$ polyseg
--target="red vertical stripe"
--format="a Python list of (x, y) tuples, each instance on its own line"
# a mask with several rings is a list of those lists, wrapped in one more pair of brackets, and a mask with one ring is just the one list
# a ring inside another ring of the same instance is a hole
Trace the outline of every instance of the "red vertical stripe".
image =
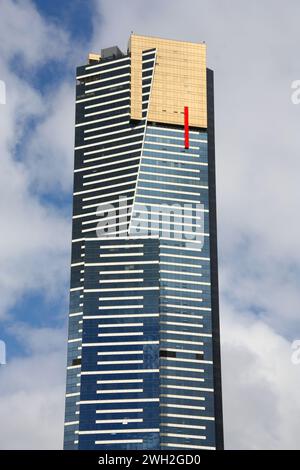
[(184, 108), (184, 124), (185, 142), (185, 148), (188, 149), (189, 147), (189, 115), (188, 108), (186, 105)]

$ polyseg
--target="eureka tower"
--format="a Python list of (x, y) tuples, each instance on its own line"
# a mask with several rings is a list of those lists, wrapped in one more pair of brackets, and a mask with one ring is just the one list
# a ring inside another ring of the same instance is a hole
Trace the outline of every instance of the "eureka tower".
[(187, 450), (223, 448), (216, 213), (213, 74), (206, 66), (206, 45), (131, 34), (126, 55), (116, 46), (100, 50), (102, 54), (90, 54), (88, 64), (77, 68), (72, 248), (67, 377), (64, 449), (130, 450), (137, 449)]

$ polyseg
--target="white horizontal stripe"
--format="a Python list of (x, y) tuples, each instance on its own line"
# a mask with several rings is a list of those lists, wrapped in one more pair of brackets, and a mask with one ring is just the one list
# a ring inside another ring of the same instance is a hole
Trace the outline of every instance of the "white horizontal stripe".
[[(182, 275), (200, 277), (202, 277), (202, 275), (199, 271), (199, 273), (195, 273), (187, 271), (181, 270), (172, 269), (171, 265), (171, 269), (165, 270), (167, 269), (161, 269), (160, 272), (161, 273), (177, 274)], [(177, 263), (173, 262), (172, 265), (180, 267), (190, 267), (202, 269), (197, 265), (191, 265), (183, 263)], [(177, 279), (172, 282), (182, 282), (182, 283), (186, 282), (185, 280)], [(164, 265), (170, 265), (169, 261), (162, 261), (163, 266)], [(196, 282), (198, 281), (193, 281)]]
[[(150, 144), (146, 142), (144, 147), (143, 156), (146, 157), (147, 157), (146, 153), (144, 152), (151, 152), (155, 153), (164, 154), (177, 155), (183, 158), (184, 158), (188, 157), (197, 159), (200, 156), (196, 153), (182, 152), (178, 152), (171, 150), (155, 149), (147, 147), (147, 144)], [(151, 145), (153, 144), (152, 142)]]
[[(161, 255), (165, 257), (170, 256), (168, 257), (176, 258), (180, 258), (185, 260), (186, 259), (193, 259), (198, 261), (204, 259), (197, 256), (181, 254), (176, 254), (164, 252), (162, 252)], [(204, 266), (200, 265), (197, 265), (198, 268), (202, 268)], [(192, 249), (189, 250), (193, 251)]]
[[(113, 124), (110, 124), (106, 126), (92, 127), (94, 128), (84, 130), (84, 134), (85, 132), (86, 134), (100, 130), (107, 129), (112, 129), (112, 128), (128, 124), (129, 121), (127, 120), (122, 120), (124, 121)], [(140, 124), (139, 126), (136, 126), (136, 128), (140, 127), (144, 127), (144, 124)], [(144, 119), (143, 119), (139, 121), (142, 123), (144, 122)], [(118, 131), (113, 131), (116, 132), (120, 132)], [(92, 122), (96, 122), (98, 121), (94, 121)]]
[[(162, 338), (162, 341), (168, 343), (168, 342), (171, 343), (187, 345), (193, 345), (198, 346), (203, 343), (192, 341), (187, 338), (187, 340), (179, 340), (175, 338), (171, 338), (167, 339), (168, 338)], [(198, 362), (200, 361), (195, 361), (191, 360), (190, 362)], [(180, 336), (181, 333), (180, 332), (176, 333)], [(205, 334), (201, 334), (202, 337)], [(204, 352), (202, 351), (201, 351), (202, 353)], [(186, 359), (181, 359), (184, 360)], [(167, 357), (166, 359), (168, 359)]]
[[(103, 258), (106, 257), (108, 258), (113, 257), (117, 257), (134, 256), (142, 256), (145, 254), (142, 252), (135, 252), (131, 253), (111, 253), (101, 254), (98, 256)], [(122, 248), (124, 248), (123, 246)]]
[[(75, 101), (76, 105), (78, 103), (84, 103), (94, 101), (105, 97), (112, 96), (119, 94), (128, 93), (129, 91), (129, 87), (125, 87), (124, 89), (102, 94), (98, 94), (95, 96), (79, 99)], [(118, 86), (116, 85), (112, 86), (114, 87), (107, 86), (102, 89), (108, 89), (115, 88)], [(123, 82), (122, 85), (126, 85), (130, 83), (131, 82)]]
[[(154, 140), (150, 140), (152, 136), (152, 133), (150, 138), (150, 136), (146, 134), (145, 140), (145, 144), (148, 144), (156, 146), (161, 147), (161, 146), (166, 147), (176, 148), (181, 147), (179, 143), (172, 143), (168, 142), (168, 139), (173, 138), (169, 136), (163, 136), (163, 142), (159, 142)], [(199, 150), (199, 146), (200, 145), (196, 146), (189, 145), (189, 150)], [(190, 145), (193, 142), (199, 142), (194, 140), (196, 139), (193, 139), (189, 141)], [(179, 142), (182, 139), (178, 138)], [(185, 152), (180, 155), (187, 153)]]
[[(121, 90), (116, 90), (116, 91), (98, 95), (91, 97), (80, 99), (75, 101), (76, 105), (78, 103), (83, 103), (93, 101), (102, 98), (110, 96), (112, 96), (123, 93), (128, 93), (129, 89), (130, 88), (125, 88)], [(112, 88), (116, 88), (116, 86), (112, 87), (105, 87), (105, 89)], [(129, 82), (125, 83), (128, 84)], [(123, 86), (123, 83), (122, 84)]]
[(163, 292), (163, 297), (164, 299), (181, 300), (186, 300), (192, 302), (201, 302), (204, 300), (201, 298), (186, 297), (181, 296), (167, 295), (164, 293)]
[[(146, 182), (150, 182), (148, 181), (143, 180), (139, 180), (139, 185), (138, 189), (141, 189), (154, 192), (162, 193), (166, 193), (183, 194), (183, 195), (187, 194), (196, 195), (201, 194), (197, 191), (188, 191), (169, 189), (164, 189), (160, 187), (148, 187), (144, 186), (140, 183)], [(199, 188), (204, 189), (208, 189), (208, 186), (199, 186)], [(177, 186), (181, 186), (185, 187), (190, 185), (185, 185), (177, 184)], [(159, 182), (156, 183), (159, 184)], [(165, 181), (164, 184), (166, 184)], [(153, 194), (152, 197), (154, 197)]]
[[(123, 374), (125, 373), (126, 375), (131, 373), (135, 374), (146, 373), (159, 373), (159, 369), (146, 369), (126, 370), (125, 372), (123, 368), (122, 370), (106, 371), (87, 371), (81, 372), (81, 375), (108, 375)], [(158, 401), (158, 398), (157, 400), (154, 401)], [(195, 369), (192, 370), (195, 371)]]
[[(163, 359), (167, 360), (168, 361), (183, 362), (192, 363), (209, 364), (213, 364), (213, 362), (212, 361), (200, 360), (188, 359), (184, 358), (180, 358), (164, 357)], [(177, 343), (182, 343), (182, 341), (176, 340)], [(198, 343), (190, 342), (190, 344), (196, 344)], [(168, 341), (170, 340), (166, 340), (164, 341)], [(171, 340), (170, 342), (172, 342)], [(187, 342), (186, 344), (188, 344)]]
[[(103, 78), (97, 82), (100, 83), (101, 81), (101, 83), (109, 81), (116, 80), (123, 77), (130, 76), (130, 73), (124, 73), (126, 74), (121, 74), (113, 77)], [(108, 87), (103, 87), (101, 86), (99, 87), (86, 90), (85, 91), (86, 94), (90, 93), (94, 93), (94, 92), (103, 90), (104, 89)], [(118, 86), (122, 85), (128, 82), (121, 82), (119, 83), (114, 83), (109, 85), (109, 87), (115, 86), (119, 85)]]
[[(103, 203), (102, 205), (101, 205), (99, 205), (95, 211), (83, 214), (79, 214), (72, 217), (74, 219), (84, 218), (87, 217), (92, 216), (99, 217), (99, 214), (103, 214), (103, 212), (107, 213), (108, 214), (111, 212), (115, 213), (116, 209), (115, 207), (107, 210), (106, 209)], [(129, 215), (131, 213), (132, 203), (123, 207), (122, 208), (123, 212)], [(109, 205), (112, 204), (112, 201), (109, 201)], [(130, 198), (133, 199), (133, 198), (134, 197)]]
[[(94, 73), (97, 74), (98, 74), (105, 65), (107, 65), (107, 62), (101, 62), (98, 64), (90, 65), (85, 67), (86, 70), (96, 69), (96, 68), (100, 70), (96, 72)], [(113, 60), (112, 64), (114, 64), (118, 62), (121, 62), (125, 60), (128, 61), (128, 56), (124, 57), (121, 57), (123, 58)], [(90, 74), (86, 74), (75, 77), (78, 79), (83, 78), (90, 76)], [(93, 75), (92, 73), (91, 75)]]
[(144, 352), (143, 350), (129, 351), (125, 351), (121, 350), (123, 351), (112, 351), (98, 352), (98, 355), (102, 357), (103, 356), (121, 355), (136, 355), (143, 354)]
[[(188, 327), (186, 326), (193, 328), (203, 328), (203, 325), (196, 324), (194, 323), (190, 323), (174, 322), (166, 321), (162, 321), (159, 323), (163, 324), (175, 326), (179, 326)], [(163, 313), (162, 314), (163, 316)]]
[[(175, 136), (177, 135), (172, 136), (164, 134), (147, 133), (146, 137), (147, 141), (147, 142), (151, 142), (148, 138), (157, 137), (163, 140), (170, 139), (178, 140), (181, 143), (184, 138), (184, 131), (180, 131), (179, 129), (174, 131), (177, 132), (182, 132), (182, 135), (180, 136)], [(191, 136), (189, 139), (189, 142), (194, 142), (199, 143), (197, 142), (203, 143), (207, 143), (207, 140), (199, 139), (193, 139)], [(150, 126), (147, 126), (147, 130), (149, 127)], [(189, 131), (189, 135), (191, 132), (192, 131)], [(165, 142), (161, 142), (162, 144)]]
[[(140, 182), (144, 183), (159, 184), (170, 186), (179, 186), (191, 188), (197, 188), (207, 189), (208, 187), (209, 186), (197, 184), (183, 183), (176, 181), (175, 182), (163, 181), (152, 179), (144, 179), (140, 178), (139, 181)], [(143, 173), (147, 175), (160, 176), (154, 173), (140, 172), (140, 174)], [(164, 174), (166, 175), (161, 175), (165, 178), (169, 177), (168, 178), (173, 176), (168, 175)], [(180, 177), (174, 176), (176, 180)], [(188, 178), (191, 179), (195, 180), (195, 178)], [(186, 176), (184, 179), (188, 179)]]
[(152, 344), (159, 344), (159, 341), (145, 341), (137, 342), (132, 341), (130, 342), (117, 342), (97, 343), (86, 343), (82, 344), (82, 347), (95, 347), (116, 346), (124, 346), (133, 345)]
[(116, 419), (100, 420), (96, 420), (96, 424), (113, 424), (118, 423), (122, 424), (133, 423), (143, 422), (143, 420), (142, 418), (138, 419), (139, 418), (133, 419), (135, 418), (130, 419), (124, 418), (122, 419)]
[[(201, 170), (197, 169), (191, 169), (179, 167), (175, 167), (168, 165), (160, 165), (143, 163), (142, 161), (141, 166), (149, 168), (162, 169), (168, 169), (180, 172), (194, 172), (199, 174)], [(176, 176), (174, 175), (167, 175), (164, 173), (162, 173), (159, 175), (164, 176)], [(167, 163), (169, 161), (167, 160), (162, 160), (162, 161)], [(148, 174), (148, 172), (145, 172), (145, 174)], [(154, 174), (158, 174), (160, 173), (152, 173)]]
[[(111, 100), (107, 101), (103, 101), (103, 102), (90, 105), (84, 106), (84, 110), (93, 109), (99, 107), (105, 106), (111, 104), (121, 102), (126, 100), (130, 100), (130, 97), (127, 90), (124, 90), (123, 93), (126, 93), (127, 96)], [(123, 94), (121, 90), (119, 94)], [(102, 99), (102, 96), (101, 97)]]
[[(89, 289), (84, 289), (84, 292), (106, 292), (119, 291), (117, 292), (124, 291), (128, 291), (128, 288), (124, 287), (126, 288), (113, 288)], [(159, 287), (134, 287), (134, 290), (148, 290), (146, 291), (155, 290), (159, 290)]]
[[(168, 304), (164, 304), (164, 306), (172, 308), (182, 308), (190, 310), (196, 310), (207, 311), (211, 311), (211, 308), (204, 307), (188, 306), (184, 305)], [(209, 283), (205, 283), (201, 282), (199, 284), (203, 285), (203, 284), (207, 285), (211, 285)]]
[(161, 436), (168, 437), (173, 437), (185, 439), (198, 439), (205, 440), (206, 438), (205, 436), (193, 435), (184, 434), (170, 433), (161, 433)]
[[(195, 231), (180, 230), (168, 229), (167, 230), (163, 227), (158, 229), (158, 225), (155, 223), (151, 225), (151, 233), (153, 234), (157, 234), (158, 236), (161, 234), (168, 233), (168, 237), (165, 238), (169, 239), (172, 240), (172, 239), (181, 241), (182, 238), (181, 235), (185, 234), (185, 238), (187, 238), (187, 236), (192, 235), (195, 239)], [(139, 230), (142, 228), (147, 230), (145, 231), (149, 231), (148, 226), (148, 224), (143, 224), (143, 225), (139, 222), (144, 221), (148, 222), (148, 219), (144, 219), (140, 218), (132, 218), (131, 220), (133, 228)], [(205, 237), (209, 237), (211, 235), (207, 233), (199, 232), (201, 233), (197, 233), (197, 236)], [(175, 236), (171, 236), (175, 234), (180, 234), (180, 236), (176, 238)], [(196, 242), (200, 244), (200, 240), (195, 240)], [(189, 240), (187, 240), (187, 243), (189, 243)]]
[[(98, 145), (101, 143), (113, 142), (117, 140), (117, 139), (116, 138), (110, 141), (108, 140), (104, 140), (106, 141), (102, 142), (103, 137), (112, 136), (116, 135), (117, 137), (121, 132), (123, 133), (124, 132), (126, 133), (132, 130), (130, 129), (123, 129), (121, 130), (116, 130), (112, 132), (108, 132), (101, 134), (93, 135), (89, 137), (85, 137), (84, 140), (90, 140), (98, 138), (99, 140), (99, 142), (94, 144), (94, 145)], [(121, 136), (119, 140), (123, 139), (122, 140), (134, 137), (136, 135), (140, 135), (142, 134), (137, 134), (131, 135), (130, 133), (127, 137), (126, 135), (122, 137)], [(136, 126), (135, 129), (139, 129), (143, 128), (143, 126)], [(78, 170), (76, 171), (81, 171), (79, 170)]]
[[(168, 211), (172, 213), (173, 211), (185, 209), (185, 207), (180, 204), (174, 204), (174, 205), (159, 203), (151, 203), (151, 213), (153, 210), (153, 208), (158, 208), (160, 212), (164, 211)], [(162, 242), (162, 246), (169, 249), (174, 249), (194, 251), (203, 251), (201, 250), (195, 250), (188, 247), (175, 246), (164, 245)], [(144, 209), (146, 204), (149, 204), (147, 203), (141, 203), (135, 202), (134, 207), (135, 211), (139, 212)], [(200, 209), (196, 209), (200, 212), (210, 212), (206, 209), (198, 208)], [(193, 204), (192, 202), (189, 207), (190, 210)], [(200, 259), (202, 258), (198, 258), (196, 259)], [(204, 259), (208, 259), (210, 258), (206, 258)]]
[[(103, 202), (95, 204), (91, 204), (87, 206), (83, 206), (82, 209), (86, 209), (92, 207), (96, 207), (96, 211), (95, 209), (94, 212), (84, 213), (74, 217), (80, 218), (78, 217), (87, 217), (91, 215), (98, 214), (100, 211), (101, 213), (105, 212), (105, 207), (107, 207), (107, 202)], [(129, 194), (127, 194), (123, 197), (125, 197), (129, 205), (127, 205), (121, 208), (125, 211), (127, 208), (128, 210), (128, 215), (132, 214), (131, 213), (132, 206), (133, 196), (129, 196)], [(110, 199), (108, 202), (109, 205), (112, 205), (116, 203), (119, 203), (120, 199), (120, 197), (117, 199)], [(108, 210), (111, 211), (115, 210), (115, 207), (113, 210), (112, 208)]]
[[(169, 197), (165, 197), (164, 195), (163, 199), (166, 201), (168, 200), (174, 202), (186, 203), (193, 204), (197, 204), (201, 203), (200, 199), (196, 200), (192, 200), (181, 198)], [(142, 194), (137, 193), (136, 198), (137, 196), (137, 202), (140, 203), (141, 203), (140, 199), (160, 199), (160, 197), (152, 195)], [(152, 202), (150, 201), (145, 204), (152, 204)], [(144, 189), (148, 189), (149, 191), (149, 188), (142, 188)], [(191, 240), (189, 240), (189, 243), (193, 241)], [(173, 192), (174, 194), (174, 191), (170, 191)], [(163, 239), (162, 237), (159, 238)], [(199, 243), (199, 241), (196, 242)]]
[(116, 361), (97, 361), (97, 364), (100, 365), (110, 365), (133, 364), (141, 364), (145, 361), (141, 360), (136, 360), (136, 359), (134, 360)]
[[(95, 123), (107, 121), (108, 118), (106, 117), (107, 118), (98, 119), (90, 121), (86, 121), (81, 123), (75, 124), (75, 127), (81, 127), (93, 124)], [(121, 117), (127, 117), (126, 121), (124, 118), (124, 121), (118, 122), (118, 125), (120, 125), (126, 122), (129, 117), (129, 113), (124, 113), (122, 114), (118, 114), (114, 116), (111, 116), (110, 119), (112, 122), (114, 119), (118, 119)], [(112, 125), (108, 126), (106, 127), (112, 127), (110, 126)]]
[[(126, 275), (135, 273), (135, 274), (139, 273), (144, 273), (144, 271), (143, 269), (137, 270), (132, 269), (134, 270), (129, 269), (131, 270), (119, 270), (99, 271), (100, 276), (101, 275), (112, 274), (126, 274)], [(134, 298), (133, 296), (132, 298)], [(142, 296), (141, 298), (143, 298)]]
[[(174, 264), (172, 261), (172, 266), (177, 266), (185, 268), (200, 268), (201, 265), (184, 263), (176, 263), (174, 260)], [(170, 252), (170, 254), (165, 253), (161, 253), (161, 259), (162, 257), (161, 264), (169, 266), (170, 265), (170, 261), (164, 261), (163, 258), (168, 256), (172, 258), (173, 260), (173, 256)], [(190, 276), (190, 273), (183, 271), (182, 270), (182, 274), (186, 274)], [(205, 258), (196, 258), (194, 259), (202, 260)], [(175, 254), (175, 257), (181, 258), (181, 256), (180, 255), (176, 256)], [(183, 255), (182, 258), (186, 258), (187, 257)], [(191, 248), (189, 249), (193, 250), (195, 249)], [(199, 277), (199, 273), (195, 273), (198, 275)], [(189, 244), (191, 241), (192, 240), (189, 240)]]
[(155, 432), (159, 432), (159, 428), (149, 428), (143, 429), (135, 428), (133, 429), (122, 429), (98, 430), (78, 431), (78, 434), (82, 435), (99, 434), (107, 434), (136, 433), (142, 433), (147, 432), (145, 433)]
[(204, 372), (204, 369), (198, 368), (191, 368), (181, 367), (173, 366), (172, 364), (170, 365), (165, 366), (163, 365), (162, 364), (161, 369), (171, 370), (171, 371), (175, 370), (187, 372), (186, 371), (196, 372), (195, 371), (202, 373)]
[(137, 174), (137, 172), (133, 172), (135, 173), (130, 173), (123, 175), (119, 175), (107, 178), (105, 178), (98, 180), (94, 180), (86, 182), (83, 183), (83, 187), (88, 186), (95, 184), (101, 184), (101, 189), (108, 188), (111, 186), (106, 186), (104, 183), (108, 181), (121, 180), (125, 178), (127, 178), (138, 175)]
[(194, 425), (178, 424), (172, 423), (162, 423), (162, 426), (177, 428), (190, 429), (194, 429), (205, 430), (206, 428), (206, 426)]
[[(87, 197), (84, 197), (82, 200), (83, 202), (97, 199), (101, 199), (106, 198), (111, 196), (115, 196), (116, 197), (117, 195), (126, 194), (125, 198), (126, 197), (130, 195), (127, 193), (133, 192), (133, 191), (132, 187), (131, 189), (127, 189), (119, 191), (114, 191), (109, 193)], [(85, 205), (84, 204), (83, 209), (91, 207), (100, 206), (101, 202), (96, 203), (98, 204), (90, 205)], [(111, 202), (109, 201), (105, 201), (106, 204), (108, 204)], [(131, 181), (131, 184), (135, 182), (133, 181)], [(95, 190), (98, 191), (99, 191), (99, 189)]]
[[(187, 167), (192, 166), (208, 166), (208, 163), (197, 161), (187, 161), (175, 159), (167, 158), (163, 158), (163, 156), (168, 154), (170, 152), (166, 152), (160, 151), (160, 156), (156, 157), (149, 155), (145, 155), (143, 152), (142, 159), (142, 165), (145, 165), (144, 161), (145, 159), (149, 160), (153, 160), (153, 163), (156, 163), (157, 161), (166, 162), (179, 163), (182, 165), (186, 165)], [(185, 154), (181, 154), (182, 157)], [(180, 166), (181, 170), (183, 167), (181, 168)], [(175, 167), (170, 167), (173, 168)], [(177, 168), (176, 166), (175, 169)]]
[[(99, 311), (100, 310), (105, 310), (124, 309), (132, 309), (143, 308), (143, 304), (138, 304), (134, 305), (123, 305), (105, 306), (106, 305), (98, 306)], [(120, 282), (132, 282), (139, 281), (139, 279), (128, 279), (128, 280), (121, 281), (123, 280), (116, 280), (112, 281), (108, 280), (109, 281), (103, 281), (103, 283)]]
[[(203, 291), (201, 290), (191, 289), (179, 287), (177, 287), (163, 286), (162, 288), (163, 292), (168, 291), (186, 292), (191, 292), (201, 294), (203, 294)], [(178, 283), (185, 283), (185, 281), (180, 281), (179, 279)]]
[[(164, 160), (160, 159), (161, 162), (166, 164), (167, 165), (159, 165), (151, 163), (144, 163), (144, 157), (141, 163), (141, 167), (144, 167), (154, 169), (171, 170), (175, 173), (167, 174), (163, 172), (161, 173), (152, 172), (144, 170), (140, 172), (146, 175), (151, 174), (161, 176), (167, 176), (171, 178), (187, 178), (196, 179), (198, 180), (201, 174), (199, 169), (191, 168), (183, 168), (179, 166), (177, 167), (172, 166), (167, 164), (169, 160)], [(197, 176), (191, 176), (189, 177), (184, 175), (184, 171), (185, 172), (197, 173)]]
[[(184, 314), (180, 313), (168, 312), (161, 312), (161, 315), (168, 316), (170, 316), (182, 318), (190, 318), (194, 320), (203, 319), (203, 316)], [(189, 325), (189, 323), (186, 324)]]
[(143, 408), (128, 408), (124, 409), (120, 409), (104, 410), (96, 410), (96, 414), (102, 414), (119, 413), (128, 413), (143, 412)]
[(203, 382), (206, 380), (202, 378), (189, 377), (187, 376), (171, 375), (167, 375), (161, 374), (161, 378), (177, 380), (190, 381)]
[[(99, 403), (103, 404), (108, 403), (133, 403), (140, 402), (138, 403), (147, 402), (159, 402), (159, 398), (147, 398), (139, 399), (136, 398), (132, 399), (126, 399), (106, 400), (92, 400), (80, 401), (79, 404), (95, 404)], [(115, 370), (113, 373), (116, 373)], [(128, 373), (128, 371), (125, 372)], [(111, 375), (112, 372), (110, 372)]]
[[(92, 116), (106, 114), (112, 111), (117, 111), (121, 109), (125, 109), (130, 107), (129, 103), (127, 104), (122, 106), (116, 107), (110, 108), (112, 109), (107, 109), (84, 114), (84, 118), (86, 118)], [(83, 149), (85, 147), (84, 145)]]
[(83, 312), (76, 312), (78, 313), (73, 313), (69, 314), (69, 318), (70, 317), (80, 316), (83, 315)]
[[(128, 314), (123, 314), (125, 315), (90, 315), (92, 316), (87, 315), (83, 316), (83, 319), (104, 319), (123, 318), (128, 318)], [(130, 319), (134, 318), (153, 317), (159, 317), (159, 314), (146, 314), (143, 313), (139, 314), (130, 314)]]
[(114, 297), (100, 297), (99, 300), (101, 301), (118, 300), (143, 300), (144, 298), (144, 296), (118, 296)]
[[(199, 446), (188, 444), (180, 444), (176, 442), (176, 448), (182, 448), (191, 449), (216, 450), (216, 448), (215, 447), (205, 446)], [(174, 447), (174, 443), (161, 443), (161, 446), (164, 447)]]
[[(184, 136), (184, 130), (169, 128), (170, 127), (165, 127), (161, 125), (159, 127), (153, 126), (149, 125), (147, 125), (147, 130), (157, 131), (159, 130), (168, 132), (181, 133), (182, 133), (182, 136)], [(190, 129), (189, 134), (199, 136), (199, 131), (191, 131)], [(166, 134), (157, 134), (160, 136), (166, 136)], [(153, 135), (149, 133), (148, 135)]]
[[(89, 225), (89, 228), (82, 230), (82, 233), (92, 232), (99, 229), (101, 231), (105, 229), (107, 234), (108, 234), (108, 239), (112, 234), (113, 229), (114, 231), (115, 236), (117, 233), (123, 232), (127, 232), (127, 227), (129, 222), (127, 219), (127, 215), (124, 219), (124, 217), (117, 222), (115, 222), (116, 218), (114, 216), (110, 217), (98, 218), (93, 220), (82, 222), (82, 226)], [(117, 227), (119, 227), (119, 229), (126, 228), (126, 230), (122, 230), (116, 231)], [(104, 222), (102, 226), (102, 221)]]
[[(120, 283), (136, 282), (140, 282), (144, 281), (144, 278), (130, 278), (126, 279), (103, 279), (99, 280), (100, 285), (101, 284)], [(137, 308), (141, 308), (144, 306), (142, 305), (129, 305), (127, 306), (119, 306), (119, 308), (131, 308), (129, 307)], [(99, 309), (105, 307), (98, 307)], [(114, 307), (109, 307), (112, 308), (116, 308)]]
[[(199, 353), (203, 353), (203, 351), (199, 350), (190, 350), (186, 349), (170, 348), (168, 346), (167, 350), (165, 347), (164, 350), (173, 352), (184, 353), (193, 353), (197, 354)], [(199, 346), (205, 345), (204, 344), (204, 343), (198, 342)], [(180, 335), (180, 332), (179, 333)]]
[(139, 389), (135, 388), (137, 389), (120, 389), (102, 390), (97, 390), (96, 393), (99, 394), (109, 394), (126, 393), (139, 393), (143, 392), (143, 389)]
[[(165, 248), (167, 249), (178, 250), (182, 251), (180, 250), (194, 251), (202, 252), (202, 248), (200, 249), (199, 249), (192, 247), (186, 247), (173, 245), (173, 246), (168, 245), (161, 242), (161, 246), (163, 250)], [(208, 261), (211, 259), (208, 257), (197, 257), (198, 260)], [(204, 212), (208, 212), (208, 210), (204, 210)], [(162, 251), (165, 253), (167, 252)], [(180, 256), (179, 254), (178, 256)]]
[(102, 71), (98, 70), (100, 71), (98, 73), (94, 73), (94, 75), (99, 76), (101, 77), (97, 80), (93, 80), (85, 82), (86, 85), (91, 85), (105, 82), (116, 79), (120, 77), (130, 75), (130, 73), (126, 73), (115, 75), (109, 77), (103, 78), (103, 74), (111, 72), (125, 68), (130, 68), (130, 63), (128, 63), (116, 68), (112, 67)]
[(119, 440), (116, 439), (112, 440), (97, 440), (95, 441), (95, 445), (99, 445), (116, 444), (120, 444), (139, 443), (143, 443), (143, 439), (133, 439)]
[(143, 336), (143, 332), (122, 332), (118, 333), (100, 333), (96, 336), (101, 337), (110, 337), (135, 336)]
[(177, 385), (163, 384), (162, 382), (161, 387), (163, 388), (167, 388), (183, 390), (187, 390), (207, 392), (214, 392), (214, 389), (208, 388), (191, 387), (187, 386)]
[(124, 245), (100, 245), (100, 248), (103, 249), (111, 249), (116, 248), (120, 249), (135, 248), (142, 248), (145, 246), (142, 244), (126, 244)]
[(202, 333), (188, 332), (180, 330), (161, 330), (160, 332), (162, 333), (173, 334), (187, 336), (196, 336), (203, 337), (203, 335)]
[[(189, 220), (193, 220), (192, 225), (195, 225), (195, 221), (203, 220), (203, 216), (190, 216), (184, 215), (183, 211), (183, 207), (179, 206), (174, 208), (170, 207), (165, 209), (160, 209), (159, 211), (155, 211), (151, 208), (146, 210), (142, 210), (138, 208), (134, 204), (133, 210), (134, 218), (136, 214), (149, 214), (151, 220), (152, 215), (157, 215), (166, 217), (170, 217), (170, 219), (174, 219), (174, 224), (178, 223), (182, 223), (182, 219), (184, 220), (183, 225), (185, 226), (189, 226), (192, 224), (185, 221)], [(177, 257), (188, 257), (194, 259), (200, 259), (195, 256), (191, 256), (177, 255)], [(163, 220), (164, 224), (168, 222), (168, 220)], [(166, 257), (168, 254), (163, 253)], [(156, 217), (154, 221), (156, 223)]]
[(119, 383), (117, 384), (124, 383), (143, 383), (143, 379), (125, 379), (123, 380), (97, 380), (97, 384), (108, 384)]
[[(201, 420), (213, 421), (215, 420), (213, 417), (199, 416), (193, 414), (193, 415), (180, 414), (166, 413), (162, 413), (159, 415), (164, 417), (179, 418), (183, 418)], [(163, 404), (162, 406), (164, 406)]]
[[(135, 134), (131, 134), (133, 133), (120, 137), (119, 138), (119, 133), (123, 131), (116, 131), (110, 140), (103, 140), (102, 136), (101, 134), (97, 136), (92, 136), (85, 138), (85, 140), (90, 139), (88, 140), (99, 138), (100, 140), (96, 142), (91, 143), (78, 146), (75, 147), (75, 150), (89, 148), (104, 144), (115, 143), (119, 141), (125, 141), (129, 139), (136, 138), (143, 135), (143, 132), (142, 132)], [(104, 151), (116, 148), (123, 147), (121, 145), (114, 147), (108, 146), (101, 149), (96, 150), (92, 152), (85, 152), (84, 155), (87, 155), (92, 153), (96, 153), (100, 151)], [(136, 139), (136, 142), (135, 141), (130, 144), (124, 144), (124, 147), (135, 144), (136, 143), (139, 143), (140, 139)], [(129, 106), (127, 105), (119, 108), (115, 108), (116, 110), (126, 108)], [(108, 112), (106, 111), (108, 110), (97, 113), (92, 113), (95, 114), (101, 114), (105, 112)]]
[[(122, 261), (122, 265), (137, 265), (143, 264), (141, 265), (150, 264), (159, 264), (159, 261), (155, 260), (151, 261), (140, 261), (136, 260), (138, 261)], [(100, 262), (100, 261), (96, 263), (86, 263), (86, 266), (119, 266), (120, 264), (120, 262)], [(129, 273), (131, 272), (129, 271), (128, 271)]]
[(184, 405), (180, 404), (168, 404), (170, 403), (164, 404), (162, 402), (161, 406), (164, 407), (168, 407), (180, 409), (186, 409), (201, 410), (205, 410), (205, 407), (199, 406)]
[[(139, 144), (141, 144), (142, 140), (141, 138), (135, 141), (125, 144), (110, 146), (106, 147), (103, 149), (99, 149), (91, 151), (85, 152), (84, 151), (84, 156), (97, 154), (98, 153), (104, 151), (108, 152), (109, 151), (116, 149), (121, 149), (133, 146)], [(113, 157), (117, 154), (110, 155), (108, 154), (107, 153), (106, 158)], [(88, 146), (94, 146), (98, 144), (96, 144), (91, 144)], [(138, 150), (139, 149), (135, 149), (136, 153)], [(86, 161), (92, 161), (90, 160), (83, 160)], [(132, 137), (130, 136), (125, 139)], [(142, 133), (138, 134), (141, 135), (142, 135)]]
[[(73, 193), (74, 197), (76, 195), (86, 194), (99, 191), (99, 190), (110, 189), (120, 187), (122, 186), (126, 186), (135, 182), (135, 178), (131, 179), (130, 177), (127, 182), (115, 184), (106, 186), (106, 185), (100, 188), (95, 188), (86, 190), (78, 191)], [(97, 198), (101, 199), (100, 198), (106, 197), (109, 195), (107, 194), (103, 195), (103, 194), (95, 196), (94, 195), (93, 199)], [(86, 198), (82, 200), (87, 200), (87, 198)], [(113, 194), (118, 194), (116, 193), (110, 193)]]
[[(126, 196), (131, 197), (130, 195), (128, 194), (133, 192), (133, 189), (127, 189), (119, 191), (114, 191), (114, 192), (101, 195), (96, 195), (91, 197), (87, 197), (82, 199), (83, 202), (98, 199), (102, 199), (107, 197), (120, 195), (122, 194), (126, 194)], [(85, 209), (93, 207), (99, 207), (100, 202), (96, 202), (98, 203), (87, 205), (83, 205), (82, 209)], [(109, 201), (105, 202), (108, 204), (111, 202)]]
[(204, 397), (190, 396), (186, 395), (170, 394), (161, 394), (160, 397), (167, 398), (174, 398), (197, 401), (205, 401), (205, 399)]

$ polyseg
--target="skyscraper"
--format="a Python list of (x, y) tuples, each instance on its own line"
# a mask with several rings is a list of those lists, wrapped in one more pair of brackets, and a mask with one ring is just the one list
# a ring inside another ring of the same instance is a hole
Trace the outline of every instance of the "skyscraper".
[(75, 154), (71, 276), (65, 427), (65, 449), (96, 449), (100, 450), (135, 449), (217, 449), (223, 447), (219, 322), (214, 135), (213, 72), (206, 67), (206, 45), (131, 34), (126, 55), (116, 46), (101, 50), (101, 54), (89, 54), (89, 64), (77, 68)]

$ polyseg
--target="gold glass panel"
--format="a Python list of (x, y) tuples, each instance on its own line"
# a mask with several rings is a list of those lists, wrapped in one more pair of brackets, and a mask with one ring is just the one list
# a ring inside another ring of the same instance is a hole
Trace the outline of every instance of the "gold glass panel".
[(195, 43), (142, 36), (132, 34), (129, 43), (129, 49), (131, 53), (131, 119), (142, 119), (142, 51), (156, 48), (156, 61), (148, 113), (148, 121), (184, 125), (184, 107), (189, 106), (189, 125), (194, 127), (207, 128), (207, 102), (206, 79), (206, 45), (202, 43)]

